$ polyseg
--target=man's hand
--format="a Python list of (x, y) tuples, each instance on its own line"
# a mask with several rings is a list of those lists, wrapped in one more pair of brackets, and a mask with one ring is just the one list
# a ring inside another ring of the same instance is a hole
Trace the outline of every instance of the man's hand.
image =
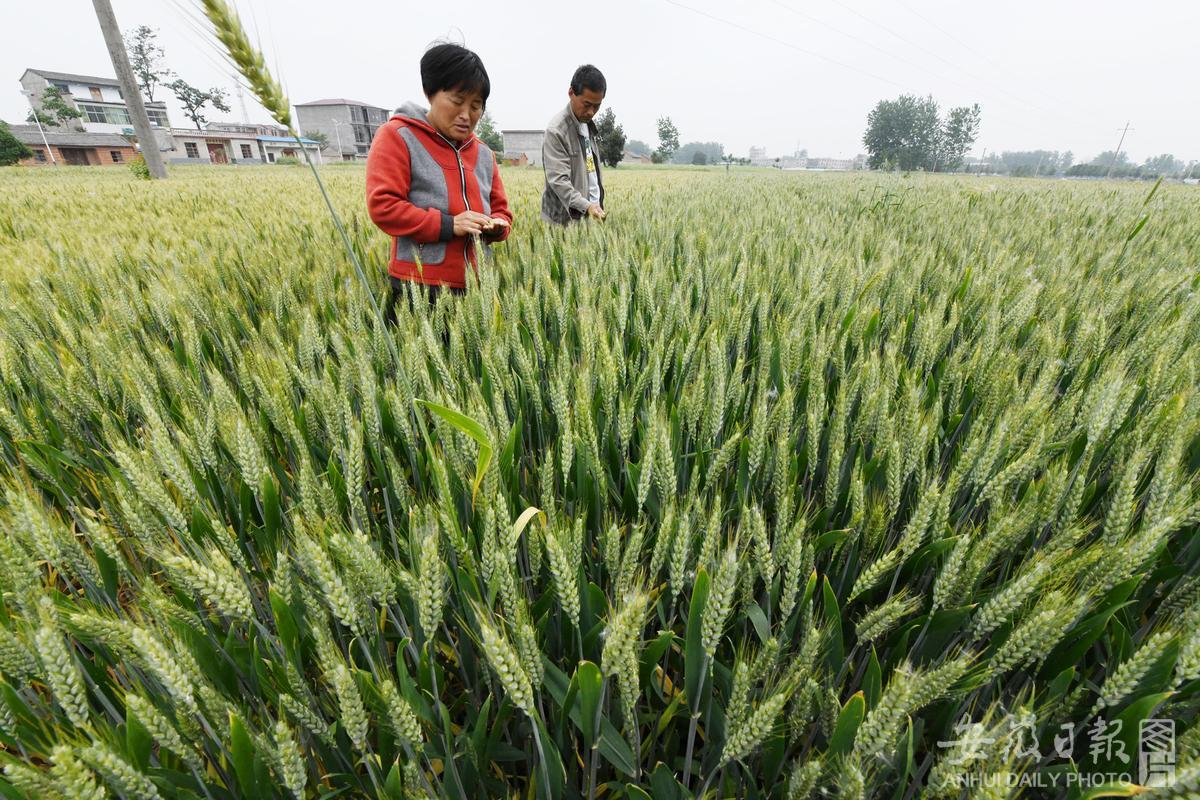
[(463, 236), (480, 233), (491, 228), (493, 219), (485, 215), (474, 211), (464, 211), (454, 217), (453, 232), (455, 236)]
[(588, 206), (587, 212), (588, 216), (599, 221), (603, 221), (606, 217), (606, 213), (598, 203), (594, 203)]

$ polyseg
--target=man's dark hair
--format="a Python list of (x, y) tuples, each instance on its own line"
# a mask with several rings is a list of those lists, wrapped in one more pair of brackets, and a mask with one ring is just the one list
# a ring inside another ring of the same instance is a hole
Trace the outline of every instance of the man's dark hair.
[(430, 98), (439, 91), (445, 90), (478, 91), (485, 104), (490, 93), (490, 80), (482, 61), (476, 53), (460, 45), (449, 43), (435, 44), (426, 51), (420, 62), (420, 68), (423, 90), (426, 96)]
[(571, 79), (570, 88), (574, 95), (579, 96), (586, 90), (594, 91), (602, 95), (606, 94), (606, 79), (599, 69), (589, 63), (577, 68)]

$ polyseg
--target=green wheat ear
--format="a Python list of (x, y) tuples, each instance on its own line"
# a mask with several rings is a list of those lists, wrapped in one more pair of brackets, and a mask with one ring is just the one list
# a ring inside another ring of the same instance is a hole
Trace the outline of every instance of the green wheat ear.
[(213, 24), (217, 37), (225, 47), (228, 55), (248, 82), (257, 99), (278, 123), (291, 130), (290, 104), (282, 88), (267, 69), (261, 52), (251, 44), (238, 14), (223, 0), (201, 0), (205, 14)]

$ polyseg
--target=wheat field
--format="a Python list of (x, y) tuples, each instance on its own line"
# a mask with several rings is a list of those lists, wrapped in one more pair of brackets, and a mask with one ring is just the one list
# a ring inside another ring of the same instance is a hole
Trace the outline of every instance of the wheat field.
[[(0, 522), (0, 793), (15, 798), (804, 798), (1195, 796), (1200, 789), (1200, 302), (1200, 195), (1188, 186), (629, 168), (608, 171), (609, 222), (557, 232), (538, 222), (540, 171), (504, 171), (517, 221), (465, 297), (402, 306), (395, 330), (379, 326), (310, 174), (300, 168), (176, 168), (167, 183), (140, 183), (123, 170), (0, 170)], [(337, 165), (321, 172), (381, 301), (388, 243), (365, 216), (362, 168)], [(1170, 775), (1141, 761), (1148, 725), (1171, 723)]]

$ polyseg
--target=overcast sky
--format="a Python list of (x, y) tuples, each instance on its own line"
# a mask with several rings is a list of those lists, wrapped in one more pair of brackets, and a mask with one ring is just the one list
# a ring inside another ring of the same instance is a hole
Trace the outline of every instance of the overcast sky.
[[(861, 151), (866, 116), (876, 101), (904, 93), (931, 94), (945, 107), (979, 102), (983, 125), (973, 153), (1040, 148), (1073, 151), (1078, 161), (1115, 147), (1126, 120), (1133, 123), (1124, 147), (1135, 161), (1166, 151), (1186, 160), (1200, 159), (1200, 105), (1198, 101), (1200, 3), (1195, 0), (1094, 1), (1006, 0), (997, 3), (938, 0), (615, 0), (583, 6), (560, 2), (368, 2), (364, 0), (240, 0), (238, 5), (294, 103), (339, 95), (391, 108), (408, 99), (421, 99), (418, 61), (428, 43), (449, 36), (481, 54), (494, 86), (488, 107), (501, 128), (541, 128), (565, 102), (570, 74), (579, 63), (593, 62), (607, 74), (608, 100), (629, 137), (655, 143), (655, 118), (670, 115), (685, 142), (716, 140), (738, 156), (759, 144), (776, 156), (806, 147), (810, 155), (850, 157)], [(8, 77), (0, 94), (0, 120), (23, 121), (27, 111), (17, 82), (25, 67), (100, 75), (113, 75), (90, 1), (43, 0), (6, 11), (7, 21), (27, 16), (26, 24), (8, 24), (0, 34), (0, 73)], [(200, 24), (194, 0), (111, 0), (123, 30), (143, 24), (158, 28), (170, 68), (195, 85), (229, 87), (232, 112), (209, 118), (242, 120), (231, 71)], [(252, 122), (267, 119), (247, 91), (244, 105)], [(171, 97), (167, 97), (174, 125), (188, 125)], [(599, 12), (591, 21), (583, 15), (588, 7)]]

